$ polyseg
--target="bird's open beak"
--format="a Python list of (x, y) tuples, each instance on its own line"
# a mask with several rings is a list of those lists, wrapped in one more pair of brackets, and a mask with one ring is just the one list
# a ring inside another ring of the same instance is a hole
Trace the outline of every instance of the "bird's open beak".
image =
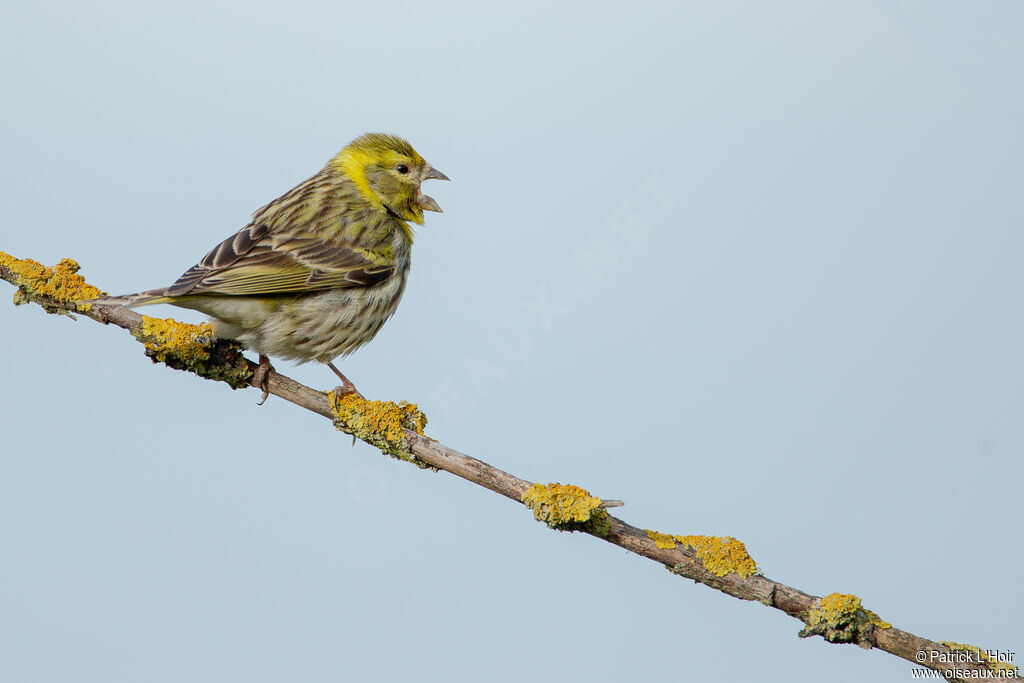
[[(436, 201), (432, 198), (419, 192), (417, 199), (417, 203), (422, 210), (443, 213)], [(421, 181), (430, 179), (445, 180), (450, 180), (446, 175), (426, 163), (421, 177)]]

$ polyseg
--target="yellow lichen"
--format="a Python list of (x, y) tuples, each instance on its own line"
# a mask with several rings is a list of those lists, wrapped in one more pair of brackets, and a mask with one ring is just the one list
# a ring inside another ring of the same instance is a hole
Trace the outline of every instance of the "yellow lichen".
[(676, 546), (672, 535), (658, 532), (651, 530), (644, 530), (649, 538), (655, 541), (656, 547), (663, 549), (674, 549)]
[(744, 544), (740, 541), (731, 537), (725, 537), (690, 535), (674, 535), (675, 540), (680, 544), (693, 550), (706, 569), (716, 576), (722, 577), (730, 573), (735, 573), (743, 578), (753, 575), (757, 572), (757, 564), (748, 553)]
[[(211, 326), (207, 324), (197, 326), (143, 316), (142, 329), (132, 333), (146, 345), (146, 354), (156, 362), (163, 362), (172, 367), (193, 372), (206, 378), (226, 382), (234, 388), (246, 387), (252, 374), (238, 344), (230, 341), (217, 339)], [(77, 272), (80, 267), (75, 261), (65, 258), (52, 268), (46, 267), (31, 259), (18, 259), (0, 250), (0, 266), (4, 278), (13, 282), (19, 288), (14, 294), (15, 305), (31, 302), (39, 303), (49, 313), (88, 312), (93, 306), (82, 301), (99, 298), (104, 292), (86, 282)]]
[(892, 628), (892, 624), (884, 620), (877, 614), (872, 611), (867, 609), (862, 606), (862, 609), (865, 613), (870, 623), (879, 628), (884, 629), (888, 629)]
[(412, 462), (422, 468), (437, 469), (416, 458), (411, 452), (406, 430), (411, 429), (422, 436), (428, 419), (415, 405), (404, 402), (374, 401), (367, 400), (352, 392), (339, 397), (337, 392), (327, 392), (336, 428), (364, 441), (395, 457)]
[(671, 535), (645, 529), (647, 536), (655, 542), (656, 547), (663, 549), (674, 549), (677, 543), (692, 550), (703, 565), (710, 572), (719, 578), (733, 572), (743, 578), (757, 573), (757, 564), (747, 552), (743, 543), (731, 537), (723, 537), (692, 535)]
[(534, 514), (536, 520), (545, 522), (549, 527), (561, 530), (584, 531), (605, 537), (610, 529), (607, 510), (601, 506), (602, 500), (581, 487), (551, 483), (546, 485), (534, 484), (523, 495), (521, 500)]
[(941, 644), (953, 651), (972, 653), (976, 657), (976, 661), (980, 663), (984, 662), (992, 671), (1003, 672), (1003, 677), (1016, 677), (1017, 673), (1017, 668), (1009, 662), (1000, 662), (986, 651), (976, 646), (968, 644), (958, 643), (950, 641), (941, 641)]
[(868, 638), (873, 628), (889, 629), (892, 625), (883, 620), (875, 613), (863, 607), (860, 598), (854, 595), (833, 593), (816, 600), (805, 619), (807, 627), (800, 632), (801, 637), (821, 635), (830, 642), (854, 642), (866, 647), (872, 646)]
[(832, 593), (818, 600), (808, 615), (807, 624), (814, 625), (822, 623), (835, 624), (848, 617), (852, 617), (861, 606), (860, 598), (851, 594)]
[[(91, 310), (91, 304), (78, 303), (83, 300), (93, 299), (103, 294), (101, 290), (87, 283), (83, 277), (77, 274), (80, 267), (78, 263), (66, 257), (51, 269), (31, 259), (18, 259), (0, 250), (0, 266), (9, 270), (14, 276), (14, 284), (20, 289), (15, 293), (14, 300), (15, 305), (26, 303), (33, 297), (43, 297), (67, 305), (71, 310), (86, 311)], [(58, 312), (58, 309), (44, 305), (49, 312)]]
[(206, 323), (196, 325), (179, 322), (173, 319), (160, 319), (142, 315), (143, 327), (140, 337), (145, 343), (147, 354), (157, 361), (165, 362), (169, 356), (184, 360), (193, 360), (204, 361), (210, 359), (207, 347), (216, 336), (212, 324)]
[(211, 324), (205, 323), (197, 325), (179, 322), (173, 319), (162, 319), (142, 316), (142, 329), (134, 335), (145, 345), (146, 353), (155, 362), (162, 362), (170, 367), (191, 372), (206, 378), (226, 382), (234, 388), (248, 387), (252, 372), (238, 345), (231, 341), (217, 338)]

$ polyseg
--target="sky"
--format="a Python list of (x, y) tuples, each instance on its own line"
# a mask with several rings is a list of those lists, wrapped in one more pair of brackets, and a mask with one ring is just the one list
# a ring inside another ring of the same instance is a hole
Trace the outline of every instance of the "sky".
[[(615, 513), (633, 525), (669, 533), (729, 535), (742, 540), (766, 576), (816, 595), (850, 593), (894, 625), (924, 637), (1024, 653), (1020, 587), (1024, 406), (1021, 303), (1024, 255), (1023, 4), (1006, 0), (981, 3), (923, 2), (452, 3), (9, 2), (0, 12), (1, 250), (49, 264), (72, 256), (90, 282), (114, 294), (168, 285), (264, 204), (314, 173), (349, 140), (368, 130), (400, 134), (453, 180), (428, 189), (444, 210), (418, 228), (408, 289), (396, 315), (373, 341), (340, 365), (369, 398), (416, 401), (429, 418), (429, 436), (530, 481), (571, 483), (627, 504)], [(446, 473), (423, 472), (340, 435), (323, 419), (289, 404), (151, 364), (136, 341), (118, 329), (0, 304), (3, 390), (0, 396), (0, 678), (11, 683), (485, 680), (908, 680), (912, 664), (885, 653), (796, 638), (801, 624), (780, 612), (726, 596), (589, 536), (548, 531), (525, 508)], [(277, 369), (315, 388), (335, 386), (329, 369), (280, 361)], [(198, 313), (161, 305), (144, 312), (198, 323)]]

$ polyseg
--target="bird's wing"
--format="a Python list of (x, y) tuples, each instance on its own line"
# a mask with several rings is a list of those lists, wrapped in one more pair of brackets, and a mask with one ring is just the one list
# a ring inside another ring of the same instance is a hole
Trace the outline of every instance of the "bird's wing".
[(307, 236), (282, 236), (278, 231), (273, 234), (265, 225), (249, 225), (225, 240), (212, 250), (197, 264), (184, 273), (166, 292), (166, 296), (204, 294), (253, 296), (321, 291), (326, 289), (369, 286), (387, 278), (393, 270), (393, 263), (380, 254), (348, 245), (333, 243)]

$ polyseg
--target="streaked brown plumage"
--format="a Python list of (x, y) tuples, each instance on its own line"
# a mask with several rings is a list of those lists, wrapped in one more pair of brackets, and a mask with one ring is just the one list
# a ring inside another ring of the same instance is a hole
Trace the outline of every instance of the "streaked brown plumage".
[(321, 171), (254, 213), (250, 223), (220, 243), (169, 287), (97, 301), (101, 304), (141, 305), (166, 303), (197, 310), (212, 316), (218, 336), (234, 339), (261, 355), (261, 367), (269, 365), (266, 355), (302, 362), (316, 360), (327, 364), (369, 342), (394, 312), (403, 293), (409, 269), (413, 231), (409, 223), (423, 224), (423, 210), (441, 211), (435, 201), (420, 192), (420, 183), (427, 179), (448, 179), (429, 165), (405, 140), (389, 135), (367, 133), (346, 146)]

